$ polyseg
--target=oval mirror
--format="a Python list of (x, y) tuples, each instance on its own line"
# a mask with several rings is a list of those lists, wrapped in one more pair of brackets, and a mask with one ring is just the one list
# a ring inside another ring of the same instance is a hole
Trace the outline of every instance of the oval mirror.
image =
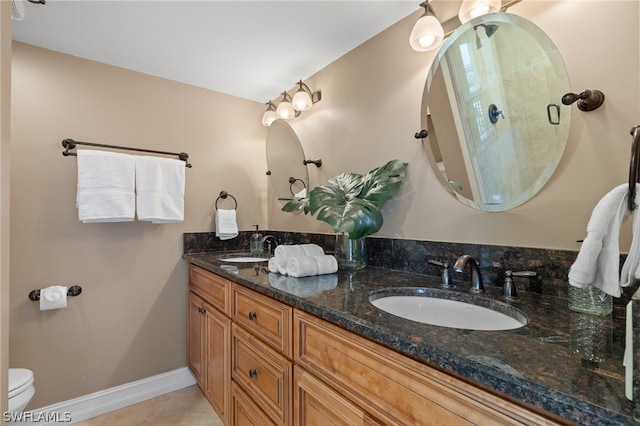
[(295, 195), (302, 197), (306, 196), (309, 180), (307, 167), (304, 163), (305, 157), (303, 149), (295, 132), (286, 121), (279, 119), (273, 122), (269, 128), (266, 143), (267, 164), (271, 181), (276, 197), (284, 203), (289, 200)]
[(543, 31), (527, 20), (512, 14), (495, 13), (476, 18), (459, 27), (445, 42), (436, 57), (427, 77), (422, 103), (422, 129), (428, 129), (428, 136), (424, 143), (430, 163), (443, 186), (462, 203), (482, 211), (504, 211), (524, 203), (536, 194), (552, 176), (565, 148), (570, 125), (571, 107), (561, 104), (561, 97), (570, 90), (567, 73), (559, 51)]

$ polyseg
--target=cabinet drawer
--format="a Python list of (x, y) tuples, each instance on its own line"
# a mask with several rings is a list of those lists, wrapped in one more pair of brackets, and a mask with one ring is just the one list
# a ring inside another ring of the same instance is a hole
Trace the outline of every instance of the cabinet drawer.
[(238, 426), (276, 426), (276, 424), (270, 420), (250, 398), (239, 388), (237, 384), (233, 383), (231, 385), (231, 413), (230, 424)]
[(294, 366), (294, 426), (321, 425), (348, 426), (367, 426), (380, 425), (363, 410), (346, 399), (302, 368)]
[(292, 345), (291, 328), (292, 308), (288, 306), (246, 288), (240, 285), (233, 284), (233, 313), (232, 317), (233, 321), (243, 325), (269, 344), (289, 358), (292, 358)]
[(305, 313), (296, 310), (294, 316), (294, 361), (351, 399), (360, 406), (365, 407), (375, 417), (386, 423), (402, 425), (457, 425), (472, 424), (511, 425), (516, 424), (545, 425), (556, 424), (548, 417), (541, 415), (454, 377), (388, 349), (369, 340)]
[(219, 309), (230, 317), (231, 313), (231, 305), (230, 301), (231, 281), (191, 264), (189, 267), (189, 281), (190, 289), (198, 294), (202, 297), (210, 304)]
[(247, 394), (279, 425), (290, 425), (291, 409), (292, 363), (274, 350), (235, 324), (232, 324), (232, 377)]

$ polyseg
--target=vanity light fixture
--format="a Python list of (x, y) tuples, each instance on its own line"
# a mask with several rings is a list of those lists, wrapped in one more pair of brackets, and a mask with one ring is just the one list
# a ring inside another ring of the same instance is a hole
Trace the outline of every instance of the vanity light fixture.
[(298, 89), (293, 98), (284, 90), (281, 95), (282, 99), (278, 104), (276, 109), (275, 105), (271, 100), (267, 104), (267, 110), (263, 113), (262, 123), (265, 127), (269, 127), (275, 119), (290, 119), (299, 116), (302, 111), (308, 111), (316, 103), (321, 100), (321, 91), (314, 92), (301, 80), (296, 83), (298, 85)]
[(435, 12), (429, 1), (425, 1), (420, 4), (420, 6), (425, 8), (425, 12), (419, 19), (414, 26), (409, 37), (409, 44), (415, 51), (424, 52), (438, 48), (444, 39), (444, 31), (442, 26), (435, 14)]
[(275, 121), (278, 117), (276, 113), (276, 108), (272, 101), (270, 101), (265, 105), (267, 105), (267, 109), (264, 113), (262, 118), (262, 122), (263, 126), (268, 127)]
[(501, 0), (464, 0), (459, 10), (458, 16), (461, 23), (465, 23), (474, 18), (486, 14), (498, 12), (501, 7)]

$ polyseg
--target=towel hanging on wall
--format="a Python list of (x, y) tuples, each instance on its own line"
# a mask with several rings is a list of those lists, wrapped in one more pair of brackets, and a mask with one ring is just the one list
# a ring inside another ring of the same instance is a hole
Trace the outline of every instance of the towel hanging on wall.
[(147, 156), (135, 156), (136, 203), (138, 220), (143, 221), (150, 221), (154, 223), (168, 223), (183, 222), (184, 216), (185, 167), (181, 160)]
[(110, 222), (122, 222), (133, 221), (135, 213), (135, 161), (132, 155), (102, 151), (90, 150), (78, 150), (78, 174), (76, 203), (80, 220), (85, 223)]

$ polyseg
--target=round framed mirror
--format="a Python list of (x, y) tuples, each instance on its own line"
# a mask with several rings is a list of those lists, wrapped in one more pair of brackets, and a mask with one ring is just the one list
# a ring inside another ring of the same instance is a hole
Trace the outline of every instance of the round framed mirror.
[(526, 19), (508, 13), (495, 13), (476, 18), (459, 27), (446, 41), (438, 53), (429, 72), (423, 95), (421, 116), (423, 129), (428, 129), (428, 136), (424, 143), (431, 166), (444, 188), (465, 205), (484, 211), (504, 211), (515, 207), (527, 201), (541, 189), (553, 174), (565, 148), (570, 126), (571, 108), (562, 104), (561, 97), (570, 90), (567, 73), (561, 55), (549, 37), (538, 27)]
[(270, 178), (276, 197), (284, 203), (296, 196), (301, 198), (306, 197), (309, 181), (307, 166), (304, 163), (305, 157), (303, 149), (295, 132), (286, 121), (279, 119), (273, 122), (269, 128), (266, 143), (266, 152)]

